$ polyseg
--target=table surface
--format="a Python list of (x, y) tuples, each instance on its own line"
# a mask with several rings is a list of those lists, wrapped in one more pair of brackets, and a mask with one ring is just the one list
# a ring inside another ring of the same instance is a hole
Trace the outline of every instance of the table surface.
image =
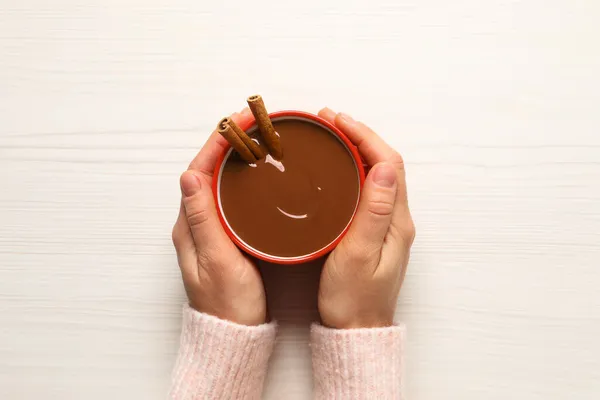
[[(396, 317), (408, 326), (405, 388), (409, 399), (597, 399), (600, 392), (600, 118), (600, 2), (593, 0), (456, 0), (286, 1), (106, 0), (2, 0), (0, 10), (0, 399), (164, 399), (177, 349), (184, 295), (169, 234), (179, 203), (178, 177), (222, 116), (242, 108), (248, 94), (262, 93), (270, 110), (297, 109), (315, 112), (324, 105), (353, 114), (374, 128), (406, 158), (411, 207), (419, 231)], [(312, 389), (308, 327), (314, 315), (314, 286), (319, 270), (308, 268), (276, 268), (266, 282), (274, 288), (270, 304), (282, 325), (265, 392), (266, 399), (308, 399)]]

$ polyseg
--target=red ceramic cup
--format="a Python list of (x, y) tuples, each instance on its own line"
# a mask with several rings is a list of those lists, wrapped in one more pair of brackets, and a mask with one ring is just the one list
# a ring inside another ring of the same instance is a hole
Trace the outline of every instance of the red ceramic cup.
[[(346, 233), (355, 214), (355, 212), (352, 217), (344, 229), (336, 239), (321, 249), (312, 253), (305, 255), (293, 257), (283, 257), (270, 255), (253, 248), (244, 242), (232, 229), (225, 218), (220, 199), (220, 183), (222, 171), (225, 164), (232, 151), (231, 147), (227, 146), (219, 156), (216, 166), (214, 170), (212, 186), (215, 202), (220, 221), (225, 231), (231, 240), (240, 248), (247, 253), (257, 258), (271, 263), (292, 265), (307, 262), (317, 259), (331, 252), (339, 243)], [(285, 119), (296, 119), (316, 123), (340, 139), (353, 157), (359, 176), (359, 186), (361, 190), (365, 177), (365, 169), (357, 148), (351, 142), (338, 128), (322, 118), (316, 115), (300, 111), (291, 111), (280, 111), (269, 114), (270, 120)], [(240, 125), (241, 129), (246, 131), (255, 127), (255, 121), (251, 120), (246, 125)]]

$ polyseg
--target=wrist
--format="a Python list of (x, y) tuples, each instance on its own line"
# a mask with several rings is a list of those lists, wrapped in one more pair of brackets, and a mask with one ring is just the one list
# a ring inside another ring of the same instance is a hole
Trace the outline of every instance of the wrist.
[(232, 307), (204, 307), (191, 300), (189, 302), (190, 308), (201, 313), (215, 317), (221, 320), (228, 321), (239, 325), (252, 326), (258, 326), (267, 323), (267, 314), (265, 308), (258, 307), (249, 307), (247, 306), (242, 308)]
[(321, 324), (326, 327), (334, 329), (350, 329), (373, 328), (382, 328), (394, 326), (394, 312), (383, 312), (379, 313), (374, 311), (368, 313), (346, 312), (342, 312), (338, 309), (337, 311), (327, 312), (329, 311), (321, 311)]
[(327, 328), (343, 330), (352, 329), (359, 329), (382, 328), (390, 327), (394, 326), (393, 320), (393, 319), (377, 320), (367, 319), (353, 320), (347, 321), (329, 322), (325, 320), (322, 320), (322, 325)]

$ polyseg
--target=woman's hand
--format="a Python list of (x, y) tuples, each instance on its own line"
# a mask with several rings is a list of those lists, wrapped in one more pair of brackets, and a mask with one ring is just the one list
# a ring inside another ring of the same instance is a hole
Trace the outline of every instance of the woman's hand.
[[(211, 188), (213, 172), (217, 159), (227, 142), (215, 130), (190, 165), (188, 170), (181, 175), (180, 183), (182, 192), (182, 199), (179, 216), (171, 233), (190, 306), (199, 311), (226, 320), (244, 325), (260, 325), (266, 321), (266, 299), (262, 279), (255, 265), (230, 240), (223, 229), (218, 217)], [(231, 116), (239, 125), (253, 117), (247, 108), (240, 113), (236, 113)]]
[(345, 237), (327, 259), (322, 272), (319, 293), (319, 310), (323, 324), (328, 327), (339, 329), (381, 327), (392, 326), (398, 296), (405, 274), (411, 248), (415, 235), (415, 229), (408, 206), (403, 158), (368, 127), (344, 114), (337, 114), (326, 108), (319, 112), (320, 116), (338, 127), (358, 148), (361, 155), (371, 168), (364, 185), (356, 215)]

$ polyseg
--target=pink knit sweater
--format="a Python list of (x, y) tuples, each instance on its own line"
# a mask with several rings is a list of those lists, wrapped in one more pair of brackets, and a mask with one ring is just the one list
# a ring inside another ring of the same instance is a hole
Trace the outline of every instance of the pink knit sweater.
[[(269, 359), (273, 349), (276, 333), (276, 324), (272, 323), (254, 327), (243, 326), (200, 313), (185, 305), (180, 348), (173, 374), (170, 399), (260, 399)], [(403, 386), (402, 378), (404, 329), (400, 327), (344, 330), (329, 329), (315, 324), (311, 330), (311, 340), (315, 395), (315, 399), (339, 399), (343, 400), (362, 399), (376, 400), (401, 399)]]

